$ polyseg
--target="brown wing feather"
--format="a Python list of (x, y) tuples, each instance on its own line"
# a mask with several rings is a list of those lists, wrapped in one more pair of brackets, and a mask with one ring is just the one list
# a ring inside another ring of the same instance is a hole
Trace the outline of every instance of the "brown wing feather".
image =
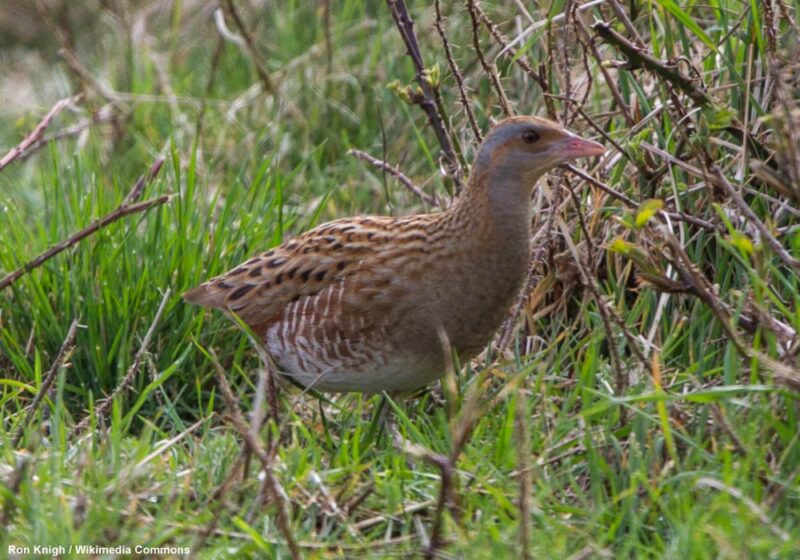
[(343, 219), (324, 224), (251, 259), (230, 271), (184, 293), (185, 301), (206, 307), (232, 310), (249, 326), (263, 325), (277, 316), (286, 305), (297, 298), (318, 293), (382, 251), (391, 239), (390, 232), (404, 229), (404, 224), (413, 222), (419, 226), (421, 215), (407, 218), (372, 217)]

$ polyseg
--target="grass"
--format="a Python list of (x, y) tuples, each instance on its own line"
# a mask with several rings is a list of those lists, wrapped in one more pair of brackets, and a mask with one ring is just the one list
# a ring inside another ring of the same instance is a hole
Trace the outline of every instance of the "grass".
[[(588, 28), (595, 18), (608, 21), (627, 42), (635, 38), (606, 3), (564, 17), (565, 2), (533, 11), (538, 27), (515, 43), (516, 54), (495, 59), (505, 92), (517, 113), (546, 114), (548, 106), (575, 131), (602, 139), (613, 151), (586, 172), (637, 203), (632, 207), (561, 170), (540, 186), (533, 222), (549, 242), (511, 351), (463, 365), (453, 384), (391, 404), (405, 451), (379, 430), (380, 399), (348, 394), (322, 401), (290, 389), (281, 391), (279, 427), (267, 422), (258, 435), (266, 443), (282, 434), (272, 469), (289, 500), (290, 531), (305, 556), (314, 558), (434, 555), (447, 557), (794, 558), (800, 554), (800, 453), (797, 339), (800, 281), (785, 256), (800, 258), (797, 91), (797, 4), (717, 1), (707, 5), (662, 1), (622, 7), (653, 58), (701, 83), (714, 103), (701, 107), (657, 68), (634, 69), (616, 63), (626, 57)], [(244, 412), (256, 409), (259, 359), (248, 338), (219, 314), (200, 311), (180, 301), (180, 292), (319, 222), (359, 213), (402, 214), (429, 209), (395, 182), (346, 152), (358, 148), (399, 167), (427, 192), (446, 198), (452, 182), (442, 175), (437, 140), (419, 107), (405, 104), (388, 84), (412, 84), (415, 73), (387, 7), (380, 3), (302, 2), (236, 4), (259, 54), (219, 37), (210, 1), (54, 7), (37, 18), (52, 27), (11, 29), (0, 42), (1, 91), (15, 93), (0, 111), (0, 153), (18, 144), (57, 99), (85, 90), (87, 96), (57, 117), (49, 132), (91, 120), (82, 132), (52, 141), (0, 171), (0, 277), (117, 208), (136, 181), (160, 155), (166, 164), (141, 197), (172, 196), (162, 205), (117, 221), (26, 274), (0, 293), (0, 507), (2, 548), (72, 545), (131, 548), (132, 556), (289, 557), (259, 462), (248, 455), (215, 379), (215, 354)], [(471, 17), (461, 4), (444, 2), (445, 27), (480, 127), (501, 116), (497, 92), (474, 54)], [(443, 105), (467, 161), (476, 148), (434, 21), (433, 8), (410, 7), (426, 66), (440, 66)], [(530, 23), (515, 2), (485, 2), (482, 7), (510, 42)], [(73, 320), (80, 322), (74, 345), (29, 421), (28, 408), (39, 393)], [(117, 387), (139, 353), (142, 359), (133, 379), (79, 438), (70, 432)], [(458, 507), (438, 507), (443, 485), (437, 457), (453, 470), (450, 492)], [(55, 54), (65, 45), (93, 77), (90, 83)], [(548, 82), (550, 98), (516, 63), (528, 59)], [(145, 353), (139, 350), (167, 289), (171, 293)], [(485, 26), (477, 34), (489, 61), (501, 48)], [(4, 10), (27, 22), (27, 3), (14, 0)], [(741, 196), (731, 196), (712, 175), (713, 163)], [(267, 71), (276, 90), (265, 92), (255, 64)], [(745, 150), (737, 126), (759, 143)], [(763, 224), (783, 249), (776, 250), (757, 227)], [(550, 220), (553, 196), (560, 200), (559, 218)], [(437, 523), (446, 542), (431, 544)], [(242, 35), (228, 13), (229, 34)], [(591, 53), (591, 38), (606, 68)]]

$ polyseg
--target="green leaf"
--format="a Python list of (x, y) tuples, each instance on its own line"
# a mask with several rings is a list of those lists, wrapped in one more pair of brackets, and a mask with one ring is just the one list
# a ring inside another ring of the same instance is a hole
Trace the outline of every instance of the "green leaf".
[(438, 64), (435, 64), (431, 67), (423, 69), (423, 79), (430, 85), (435, 88), (439, 88), (441, 74), (440, 69)]
[(613, 252), (621, 254), (626, 255), (630, 254), (634, 249), (635, 245), (617, 236), (609, 245), (609, 250)]
[(710, 130), (716, 130), (725, 129), (733, 123), (736, 117), (735, 112), (730, 107), (712, 106), (704, 108), (702, 112), (705, 117)]
[(754, 247), (752, 241), (744, 234), (738, 231), (735, 231), (730, 235), (729, 240), (733, 246), (740, 250), (743, 254), (751, 255), (754, 251)]
[(635, 222), (635, 227), (639, 229), (645, 226), (653, 216), (654, 216), (662, 209), (664, 204), (662, 200), (656, 199), (650, 199), (643, 202), (637, 209), (634, 224)]

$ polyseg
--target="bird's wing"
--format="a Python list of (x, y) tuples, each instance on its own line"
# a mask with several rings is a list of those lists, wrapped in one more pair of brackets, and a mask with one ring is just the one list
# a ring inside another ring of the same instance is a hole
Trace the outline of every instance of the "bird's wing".
[(369, 266), (369, 262), (387, 249), (396, 234), (406, 229), (404, 223), (409, 221), (418, 222), (422, 215), (408, 218), (366, 217), (343, 219), (324, 224), (251, 259), (230, 271), (184, 293), (183, 298), (188, 302), (211, 308), (227, 309), (237, 314), (244, 322), (252, 327), (269, 323), (293, 300), (316, 294), (350, 274)]

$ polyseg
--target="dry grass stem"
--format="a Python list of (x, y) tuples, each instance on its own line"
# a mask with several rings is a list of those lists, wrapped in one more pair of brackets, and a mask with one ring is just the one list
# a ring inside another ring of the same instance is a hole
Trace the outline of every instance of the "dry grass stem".
[(47, 394), (56, 378), (58, 371), (65, 365), (71, 354), (74, 347), (78, 326), (78, 320), (76, 319), (71, 323), (64, 341), (55, 358), (50, 369), (43, 378), (40, 388), (30, 405), (25, 416), (12, 440), (12, 447), (17, 447), (23, 436), (25, 429), (30, 422), (38, 407), (41, 402)]
[(216, 357), (212, 355), (212, 360), (215, 367), (217, 381), (229, 411), (232, 426), (244, 441), (247, 449), (261, 461), (262, 469), (271, 497), (276, 505), (277, 523), (283, 537), (293, 559), (299, 560), (302, 556), (291, 529), (288, 499), (285, 492), (276, 478), (272, 470), (272, 458), (249, 428), (241, 411), (229, 383), (225, 372)]
[(79, 102), (82, 98), (82, 93), (68, 98), (62, 99), (55, 103), (52, 107), (30, 134), (21, 141), (18, 145), (13, 148), (0, 159), (0, 171), (29, 151), (32, 147), (43, 139), (44, 132), (51, 123), (55, 117), (67, 107)]

